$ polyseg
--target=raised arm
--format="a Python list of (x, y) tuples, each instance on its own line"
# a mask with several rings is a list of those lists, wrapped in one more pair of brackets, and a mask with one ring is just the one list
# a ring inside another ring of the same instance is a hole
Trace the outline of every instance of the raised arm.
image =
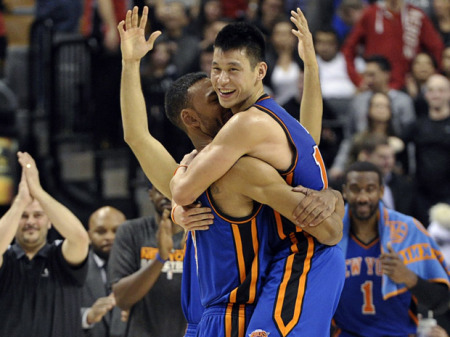
[(22, 172), (21, 180), (19, 184), (18, 193), (8, 211), (1, 217), (0, 222), (0, 267), (2, 266), (3, 260), (3, 255), (12, 241), (17, 231), (21, 217), (26, 208), (32, 201), (32, 197), (30, 196), (24, 172)]
[(144, 7), (142, 17), (139, 24), (138, 8), (134, 6), (133, 11), (127, 11), (126, 20), (119, 23), (118, 28), (121, 41), (122, 63), (122, 72), (120, 96), (121, 102), (121, 110), (125, 141), (130, 147), (137, 158), (145, 174), (156, 188), (167, 197), (171, 198), (169, 183), (177, 166), (175, 160), (159, 141), (152, 136), (149, 131), (145, 100), (142, 92), (140, 74), (140, 61), (153, 47), (154, 42), (161, 32), (157, 31), (152, 33), (147, 41), (145, 37), (145, 30), (148, 14), (148, 7)]
[[(317, 226), (313, 227), (308, 226), (309, 223), (298, 224), (294, 215), (297, 205), (306, 197), (305, 194), (293, 191), (292, 187), (288, 185), (275, 169), (266, 163), (258, 159), (246, 156), (240, 159), (227, 174), (227, 182), (234, 191), (250, 198), (258, 202), (269, 206), (313, 236), (320, 242), (327, 245), (334, 245), (341, 241), (343, 225), (342, 220), (344, 208), (342, 200), (337, 198), (334, 212)], [(313, 193), (330, 193), (327, 191), (316, 191)]]
[(300, 57), (304, 63), (304, 86), (300, 111), (300, 122), (309, 132), (318, 146), (319, 146), (322, 126), (323, 104), (319, 75), (319, 69), (316, 57), (312, 36), (309, 30), (307, 21), (300, 9), (296, 11), (291, 11), (291, 20), (297, 28), (297, 30), (293, 29), (292, 32), (298, 39), (298, 52)]
[(53, 225), (60, 235), (65, 239), (62, 246), (62, 252), (64, 257), (68, 263), (75, 265), (82, 263), (86, 258), (88, 254), (89, 242), (89, 237), (83, 225), (77, 217), (68, 209), (48, 194), (42, 187), (40, 183), (38, 171), (34, 160), (27, 152), (18, 152), (18, 158), (24, 172), (30, 194), (33, 198), (37, 200)]

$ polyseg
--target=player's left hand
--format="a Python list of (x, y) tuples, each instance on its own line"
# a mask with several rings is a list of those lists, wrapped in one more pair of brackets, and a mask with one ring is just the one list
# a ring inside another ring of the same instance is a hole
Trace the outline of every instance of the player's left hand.
[(210, 207), (202, 207), (200, 203), (187, 206), (175, 206), (172, 210), (172, 218), (175, 224), (176, 224), (188, 231), (197, 230), (208, 230), (210, 225), (212, 225), (214, 221), (214, 216), (211, 211)]
[(293, 191), (303, 193), (305, 197), (297, 206), (294, 211), (293, 215), (298, 225), (302, 227), (311, 226), (316, 226), (330, 216), (335, 211), (336, 199), (334, 193), (330, 190), (316, 191), (299, 185), (299, 186), (293, 188)]
[(307, 20), (301, 10), (298, 7), (296, 11), (291, 10), (291, 15), (290, 19), (295, 25), (297, 29), (292, 29), (292, 33), (298, 38), (298, 54), (305, 64), (314, 64), (317, 62), (316, 57), (313, 41), (312, 35), (309, 29)]
[(388, 242), (387, 245), (388, 252), (384, 251), (380, 256), (380, 260), (381, 264), (382, 272), (390, 278), (393, 282), (398, 283), (403, 283), (409, 288), (413, 287), (417, 282), (417, 275), (408, 268), (406, 266), (400, 256), (393, 250), (391, 242)]

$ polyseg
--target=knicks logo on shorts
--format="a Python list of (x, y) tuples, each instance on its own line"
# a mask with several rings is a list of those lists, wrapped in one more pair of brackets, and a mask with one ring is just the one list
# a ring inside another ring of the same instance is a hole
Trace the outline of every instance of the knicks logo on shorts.
[(260, 329), (258, 329), (254, 331), (248, 336), (251, 337), (268, 337), (270, 333), (262, 330)]

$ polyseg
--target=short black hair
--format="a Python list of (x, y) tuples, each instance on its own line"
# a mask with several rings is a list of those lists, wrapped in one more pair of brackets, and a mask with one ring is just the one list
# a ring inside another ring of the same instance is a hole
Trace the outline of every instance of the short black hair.
[(376, 63), (380, 68), (382, 70), (386, 72), (390, 72), (392, 68), (391, 65), (391, 64), (387, 58), (381, 55), (372, 55), (364, 59), (366, 63)]
[(344, 184), (347, 184), (347, 180), (349, 172), (374, 172), (378, 175), (379, 179), (379, 182), (380, 186), (383, 186), (383, 175), (380, 168), (376, 165), (372, 163), (365, 161), (357, 161), (352, 164), (345, 170), (344, 179)]
[(181, 111), (191, 105), (191, 98), (188, 94), (189, 88), (199, 81), (203, 79), (208, 78), (207, 74), (203, 72), (196, 72), (184, 75), (171, 84), (165, 95), (165, 109), (166, 115), (171, 122), (180, 129), (184, 131), (184, 127), (181, 122), (180, 115)]
[(265, 61), (265, 50), (266, 48), (264, 35), (256, 26), (244, 21), (240, 22), (231, 23), (224, 27), (217, 35), (214, 44), (214, 48), (218, 48), (224, 51), (237, 50), (245, 49), (250, 62), (251, 66), (256, 67), (257, 63)]

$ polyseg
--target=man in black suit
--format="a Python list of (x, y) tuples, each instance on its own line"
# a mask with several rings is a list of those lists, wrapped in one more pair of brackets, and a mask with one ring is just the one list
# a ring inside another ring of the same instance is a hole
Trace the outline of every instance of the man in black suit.
[(82, 293), (82, 325), (85, 336), (94, 337), (116, 337), (123, 336), (126, 324), (120, 320), (121, 313), (119, 308), (115, 307), (116, 303), (114, 296), (109, 286), (106, 269), (109, 256), (115, 237), (116, 230), (126, 219), (124, 214), (120, 211), (110, 206), (106, 206), (98, 209), (89, 217), (89, 228), (88, 233), (90, 238), (91, 244), (88, 260), (89, 265), (87, 278)]

